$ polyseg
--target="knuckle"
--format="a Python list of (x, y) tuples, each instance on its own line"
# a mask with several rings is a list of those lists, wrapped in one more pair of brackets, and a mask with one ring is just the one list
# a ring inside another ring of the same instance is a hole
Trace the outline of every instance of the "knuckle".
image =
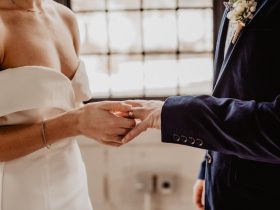
[(113, 129), (110, 127), (105, 130), (107, 131), (105, 131), (107, 135), (112, 135), (113, 133)]

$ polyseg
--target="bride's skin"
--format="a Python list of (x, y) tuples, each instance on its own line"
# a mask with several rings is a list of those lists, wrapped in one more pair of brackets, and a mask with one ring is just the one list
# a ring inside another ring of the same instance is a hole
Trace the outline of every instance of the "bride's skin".
[[(79, 61), (78, 57), (79, 51), (79, 36), (77, 24), (73, 13), (65, 7), (51, 0), (16, 0), (17, 7), (9, 0), (0, 0), (0, 63), (2, 68), (10, 68), (22, 66), (44, 66), (59, 70), (70, 79), (74, 76)], [(49, 144), (57, 142), (64, 138), (82, 134), (105, 144), (116, 146), (120, 146), (122, 137), (132, 128), (135, 126), (135, 120), (118, 117), (109, 111), (117, 111), (126, 112), (130, 111), (131, 107), (120, 102), (100, 102), (86, 105), (80, 108), (69, 111), (46, 121), (45, 128), (46, 138)], [(30, 125), (0, 126), (0, 162), (5, 161), (9, 161), (29, 154), (44, 147), (41, 137), (41, 123)], [(21, 8), (31, 9), (41, 11), (41, 14), (27, 12)]]

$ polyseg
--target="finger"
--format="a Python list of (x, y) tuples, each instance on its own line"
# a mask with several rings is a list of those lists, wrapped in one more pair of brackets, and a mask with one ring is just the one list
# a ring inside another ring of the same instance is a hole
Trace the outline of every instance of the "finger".
[(202, 203), (202, 198), (203, 190), (199, 188), (200, 189), (196, 188), (198, 189), (195, 189), (194, 194), (194, 202), (197, 208), (199, 209), (203, 209), (204, 207)]
[(116, 136), (124, 136), (128, 133), (130, 132), (131, 128), (115, 128), (117, 129), (112, 129), (111, 133), (112, 137), (113, 135)]
[(113, 112), (113, 114), (119, 117), (123, 117), (128, 118), (129, 116), (129, 112), (124, 112), (116, 111), (118, 112)]
[(122, 143), (125, 143), (123, 144), (130, 142), (132, 140), (144, 131), (146, 131), (148, 127), (148, 121), (146, 120), (140, 123), (133, 129), (123, 138)]
[(113, 101), (108, 101), (106, 102), (101, 102), (102, 104), (101, 103), (101, 108), (108, 111), (114, 111), (127, 112), (131, 111), (132, 106), (123, 102)]
[(116, 126), (121, 128), (130, 129), (135, 127), (136, 123), (134, 119), (130, 119), (126, 118), (118, 117), (115, 122), (115, 124)]
[(128, 111), (130, 112), (113, 112), (113, 114), (119, 117), (127, 118), (132, 119), (134, 119), (134, 115), (132, 111)]
[(107, 142), (121, 143), (122, 145), (122, 141), (123, 137), (122, 135), (108, 135), (106, 138), (102, 139), (102, 142), (106, 142), (109, 143)]
[(102, 141), (100, 142), (104, 145), (116, 147), (119, 147), (123, 145), (123, 143), (110, 142)]
[(132, 112), (135, 119), (137, 119), (144, 120), (149, 113), (147, 109), (143, 108), (132, 108)]
[(143, 106), (143, 102), (145, 101), (142, 100), (126, 100), (125, 103), (130, 105), (134, 107), (142, 107)]
[(202, 203), (201, 198), (200, 200), (198, 196), (196, 203), (195, 201), (195, 203), (197, 208), (202, 210), (204, 207)]

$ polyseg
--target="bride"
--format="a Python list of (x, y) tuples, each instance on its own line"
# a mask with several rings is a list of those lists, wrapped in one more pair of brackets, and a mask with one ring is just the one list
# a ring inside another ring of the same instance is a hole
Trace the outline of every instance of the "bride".
[(0, 0), (0, 64), (1, 68), (0, 75), (0, 180), (0, 210), (92, 210), (88, 193), (85, 169), (78, 146), (74, 136), (83, 135), (93, 139), (97, 139), (101, 143), (116, 146), (121, 146), (120, 140), (135, 124), (134, 120), (120, 117), (112, 113), (116, 111), (129, 113), (131, 107), (120, 102), (106, 102), (92, 103), (82, 107), (81, 102), (88, 99), (91, 95), (88, 86), (88, 82), (84, 65), (78, 58), (79, 50), (79, 39), (78, 28), (73, 13), (63, 6), (51, 0)]

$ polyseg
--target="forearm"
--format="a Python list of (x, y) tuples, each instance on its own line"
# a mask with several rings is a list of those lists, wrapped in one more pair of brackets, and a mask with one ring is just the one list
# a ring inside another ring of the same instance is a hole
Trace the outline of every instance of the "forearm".
[[(0, 127), (0, 162), (13, 160), (27, 155), (33, 152), (45, 147), (45, 143), (42, 139), (42, 134), (41, 130), (42, 126), (41, 122), (36, 123), (28, 125), (22, 125), (4, 126)], [(57, 142), (65, 138), (73, 136), (79, 135), (79, 132), (77, 128), (78, 118), (78, 114), (79, 110), (73, 110), (54, 117), (45, 121), (45, 127), (44, 131), (47, 144), (52, 144)]]
[(232, 99), (221, 99), (208, 96), (201, 96), (199, 97), (172, 97), (167, 100), (163, 109), (162, 116), (162, 137), (164, 142), (176, 143), (211, 150), (238, 156), (241, 158), (263, 162), (276, 163), (280, 163), (280, 145), (279, 138), (280, 112), (279, 108), (280, 102), (280, 96), (276, 98), (274, 102), (266, 102), (258, 103), (255, 101), (244, 101)]

